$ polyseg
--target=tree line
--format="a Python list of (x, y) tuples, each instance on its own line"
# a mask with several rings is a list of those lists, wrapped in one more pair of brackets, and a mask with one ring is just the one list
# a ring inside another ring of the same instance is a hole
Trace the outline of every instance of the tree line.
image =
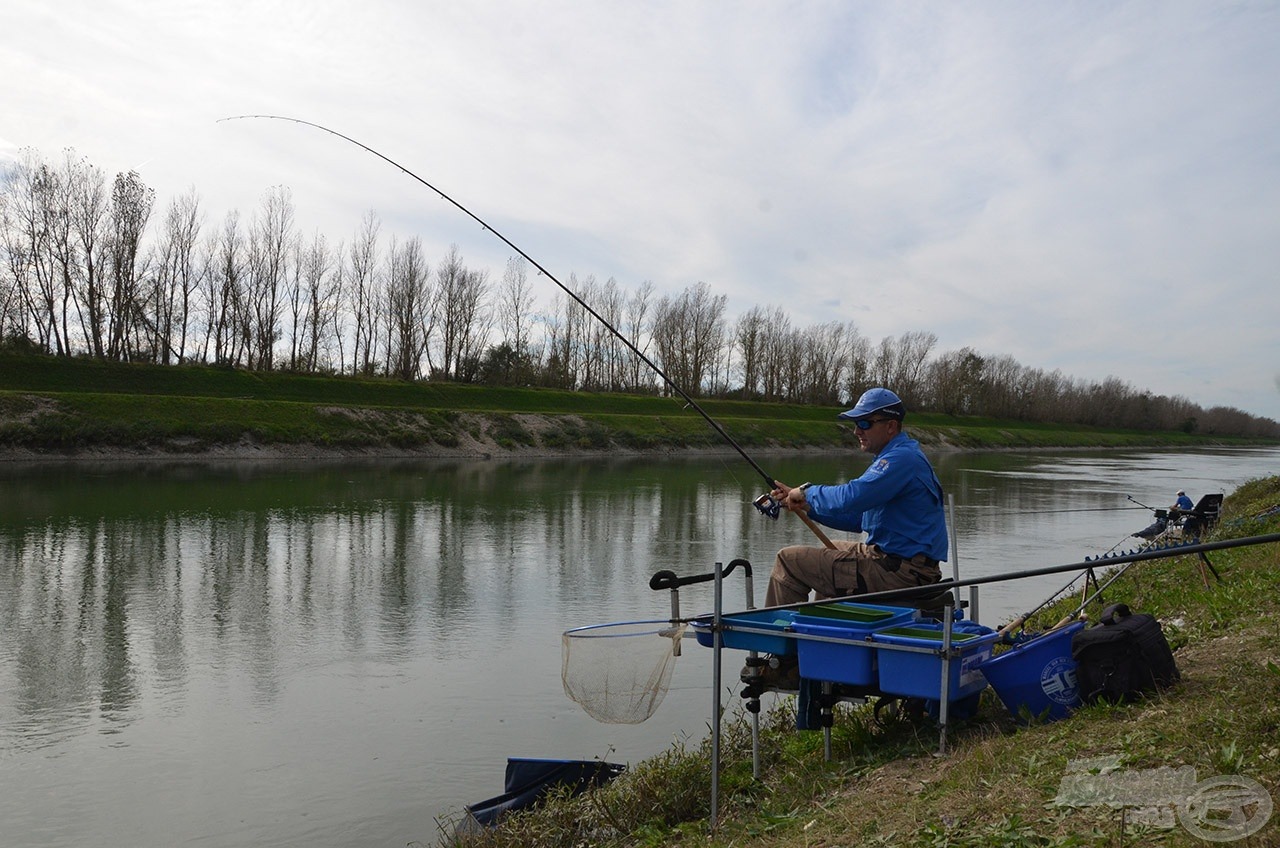
[[(28, 148), (0, 176), (0, 344), (7, 350), (166, 364), (203, 363), (239, 368), (548, 387), (601, 392), (666, 393), (670, 388), (636, 354), (573, 299), (558, 291), (549, 303), (537, 302), (524, 260), (512, 257), (499, 275), (468, 265), (455, 244), (442, 258), (427, 257), (420, 239), (384, 235), (376, 212), (366, 213), (349, 237), (335, 243), (320, 232), (301, 233), (288, 187), (269, 188), (248, 218), (235, 209), (210, 225), (194, 187), (157, 210), (155, 193), (134, 170), (108, 175), (70, 148), (53, 161)], [(985, 355), (970, 348), (938, 352), (936, 335), (915, 329), (874, 342), (849, 321), (796, 326), (781, 307), (756, 305), (730, 320), (726, 298), (701, 281), (661, 297), (650, 280), (629, 290), (616, 281), (570, 275), (566, 284), (690, 395), (830, 405), (846, 402), (871, 385), (891, 385), (912, 409), (1036, 422), (1070, 423), (1241, 436), (1280, 437), (1278, 422), (1229, 407), (1202, 408), (1183, 396), (1154, 395), (1112, 376), (1098, 383), (1022, 365), (1009, 356)]]

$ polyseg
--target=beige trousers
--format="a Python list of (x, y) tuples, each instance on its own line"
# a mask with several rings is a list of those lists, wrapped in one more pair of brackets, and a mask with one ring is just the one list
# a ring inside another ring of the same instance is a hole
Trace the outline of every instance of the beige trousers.
[(923, 555), (900, 561), (894, 570), (893, 560), (876, 546), (840, 540), (833, 542), (837, 547), (790, 546), (779, 551), (771, 574), (765, 601), (767, 606), (787, 605), (807, 601), (811, 590), (821, 599), (897, 589), (937, 583), (941, 578), (939, 566), (927, 564)]

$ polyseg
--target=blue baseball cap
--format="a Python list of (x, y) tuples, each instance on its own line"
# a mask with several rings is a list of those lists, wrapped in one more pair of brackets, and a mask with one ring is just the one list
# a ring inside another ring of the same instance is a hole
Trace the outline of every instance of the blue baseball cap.
[(900, 398), (893, 392), (885, 388), (878, 387), (870, 389), (863, 393), (854, 407), (840, 414), (840, 418), (857, 420), (866, 418), (877, 412), (900, 420), (904, 418), (906, 410)]

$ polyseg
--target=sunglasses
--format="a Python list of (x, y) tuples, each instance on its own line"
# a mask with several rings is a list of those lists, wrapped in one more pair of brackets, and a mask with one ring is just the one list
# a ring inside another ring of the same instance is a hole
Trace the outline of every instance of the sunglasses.
[(892, 418), (881, 418), (879, 419), (859, 419), (854, 421), (855, 426), (860, 430), (865, 431), (870, 429), (875, 425), (882, 422), (896, 420)]

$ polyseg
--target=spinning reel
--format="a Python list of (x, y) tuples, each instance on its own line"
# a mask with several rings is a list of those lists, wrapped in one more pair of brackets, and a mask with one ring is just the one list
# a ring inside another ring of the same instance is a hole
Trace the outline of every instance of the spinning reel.
[(782, 508), (780, 504), (769, 492), (761, 495), (752, 502), (753, 506), (762, 514), (773, 520), (777, 520), (780, 514)]

